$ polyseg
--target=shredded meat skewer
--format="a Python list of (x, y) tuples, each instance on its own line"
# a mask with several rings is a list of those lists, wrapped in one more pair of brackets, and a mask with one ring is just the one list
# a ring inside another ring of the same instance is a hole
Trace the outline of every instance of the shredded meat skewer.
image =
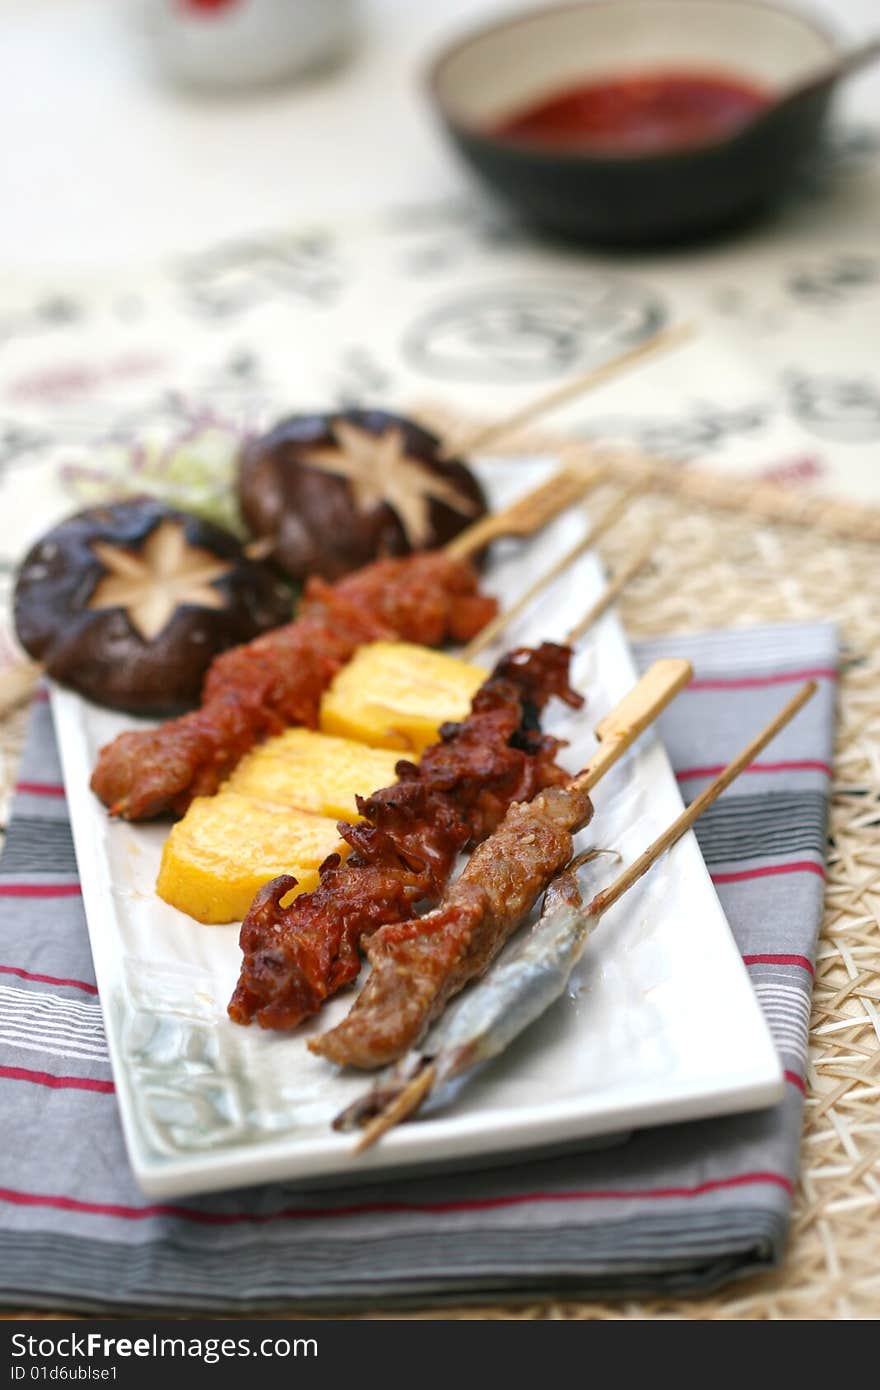
[(417, 766), (402, 760), (396, 767), (400, 781), (357, 802), (364, 821), (338, 827), (353, 851), (343, 864), (333, 855), (322, 866), (319, 887), (283, 908), (282, 900), (297, 883), (291, 876), (282, 876), (262, 888), (242, 925), (240, 942), (244, 956), (239, 981), (229, 1006), (230, 1017), (241, 1024), (255, 1020), (266, 1028), (290, 1029), (317, 1011), (326, 999), (359, 974), (361, 938), (388, 925), (409, 922), (420, 904), (438, 901), (449, 879), (458, 854), (492, 834), (512, 803), (533, 798), (540, 790), (567, 782), (569, 775), (554, 762), (559, 742), (539, 732), (538, 713), (554, 694), (576, 707), (583, 702), (567, 684), (570, 649), (545, 642), (538, 650), (525, 649), (504, 660), (474, 696), (471, 713), (464, 721), (443, 726), (440, 741), (426, 750)]
[(361, 644), (381, 638), (398, 638), (436, 647), (447, 641), (465, 642), (482, 628), (497, 610), (496, 600), (479, 593), (476, 572), (469, 563), (438, 552), (422, 552), (401, 558), (380, 560), (332, 585), (318, 579), (308, 582), (297, 620), (219, 655), (210, 667), (205, 680), (200, 708), (154, 729), (123, 733), (101, 751), (91, 781), (92, 788), (114, 815), (138, 821), (169, 813), (182, 814), (195, 796), (213, 794), (253, 745), (293, 724), (316, 727), (321, 696), (333, 678)]
[(462, 874), (438, 907), (427, 915), (404, 924), (390, 924), (375, 932), (364, 945), (373, 969), (347, 1017), (336, 1028), (309, 1041), (310, 1050), (340, 1064), (369, 1070), (399, 1059), (421, 1037), (452, 996), (485, 969), (546, 888), (548, 881), (570, 861), (573, 851), (572, 834), (588, 822), (593, 812), (589, 794), (573, 785), (545, 790), (528, 804), (513, 804), (496, 832), (475, 851)]

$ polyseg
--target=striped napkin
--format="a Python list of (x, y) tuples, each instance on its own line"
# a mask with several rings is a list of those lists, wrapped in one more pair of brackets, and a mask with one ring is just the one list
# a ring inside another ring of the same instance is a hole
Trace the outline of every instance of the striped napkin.
[(527, 1296), (546, 1291), (575, 1293), (698, 1292), (770, 1267), (782, 1257), (797, 1167), (813, 958), (822, 905), (837, 656), (836, 630), (830, 625), (789, 625), (655, 641), (637, 649), (641, 666), (662, 655), (685, 655), (695, 663), (695, 682), (663, 717), (662, 732), (686, 797), (692, 797), (807, 676), (817, 677), (821, 692), (699, 824), (700, 843), (783, 1059), (788, 1084), (783, 1102), (767, 1111), (643, 1131), (614, 1148), (576, 1152), (462, 1174), (440, 1174), (332, 1191), (277, 1185), (181, 1202), (150, 1202), (139, 1192), (129, 1171), (117, 1114), (48, 705), (37, 701), (0, 873), (0, 1127), (0, 1299), (5, 1305), (243, 1310), (297, 1301), (302, 1306), (371, 1308), (390, 1303)]

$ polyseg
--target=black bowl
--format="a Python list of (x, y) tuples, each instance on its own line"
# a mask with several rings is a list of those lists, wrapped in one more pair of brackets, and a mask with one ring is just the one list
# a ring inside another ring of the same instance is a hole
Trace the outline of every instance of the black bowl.
[(593, 0), (523, 12), (474, 33), (445, 50), (430, 68), (429, 85), (434, 104), (453, 141), (478, 174), (534, 224), (582, 241), (619, 246), (665, 243), (710, 234), (757, 215), (781, 199), (816, 146), (829, 103), (829, 90), (814, 93), (791, 108), (768, 111), (735, 134), (682, 150), (632, 154), (556, 151), (521, 137), (493, 133), (493, 127), (511, 112), (577, 82), (670, 68), (732, 73), (776, 91), (794, 84), (837, 56), (837, 42), (812, 19), (758, 0)]

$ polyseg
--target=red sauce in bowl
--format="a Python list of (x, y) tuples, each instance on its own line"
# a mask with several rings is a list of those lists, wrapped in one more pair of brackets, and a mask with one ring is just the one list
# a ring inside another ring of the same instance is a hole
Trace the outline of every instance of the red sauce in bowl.
[(708, 143), (731, 134), (771, 101), (771, 93), (757, 84), (733, 74), (672, 70), (635, 74), (568, 87), (513, 112), (492, 126), (492, 135), (520, 139), (552, 149), (570, 152), (600, 152), (630, 155), (660, 153)]

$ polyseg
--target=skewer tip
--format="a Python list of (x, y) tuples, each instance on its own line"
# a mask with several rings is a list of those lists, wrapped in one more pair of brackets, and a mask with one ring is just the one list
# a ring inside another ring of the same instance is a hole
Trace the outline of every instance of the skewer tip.
[(403, 1088), (393, 1100), (368, 1124), (352, 1149), (353, 1156), (359, 1155), (375, 1144), (388, 1131), (410, 1115), (419, 1107), (434, 1083), (436, 1073), (434, 1065), (429, 1063), (414, 1077)]

